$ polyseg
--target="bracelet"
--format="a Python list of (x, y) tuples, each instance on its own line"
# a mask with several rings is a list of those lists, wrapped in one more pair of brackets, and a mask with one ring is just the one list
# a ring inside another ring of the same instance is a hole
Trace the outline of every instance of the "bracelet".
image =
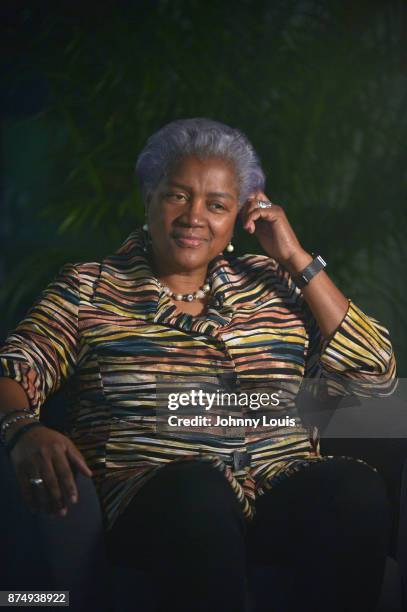
[(43, 427), (44, 425), (39, 421), (35, 421), (35, 422), (27, 424), (18, 429), (18, 430), (12, 437), (10, 441), (6, 444), (5, 443), (5, 448), (8, 454), (10, 455), (11, 450), (13, 449), (19, 439), (25, 432), (34, 427), (40, 426)]
[[(2, 420), (0, 431), (0, 439), (5, 443), (5, 437), (6, 431), (13, 423), (17, 422), (22, 419), (31, 418), (29, 419), (35, 418), (35, 414), (31, 412), (27, 413), (25, 410), (23, 414), (20, 414), (24, 411), (16, 411), (8, 414), (7, 417)], [(15, 412), (21, 412), (8, 421), (5, 419), (12, 414), (15, 414)]]
[[(5, 443), (5, 431), (9, 425), (6, 421), (15, 414), (21, 415), (20, 418), (27, 418), (35, 414), (28, 408), (24, 409), (19, 409), (9, 412), (5, 413), (1, 413), (2, 417), (0, 421), (0, 443)], [(10, 424), (16, 421), (14, 417), (10, 422)]]
[(0, 430), (3, 425), (3, 424), (6, 420), (8, 418), (13, 415), (20, 413), (24, 413), (31, 414), (33, 413), (31, 409), (29, 408), (26, 408), (22, 409), (17, 409), (13, 411), (4, 413), (5, 412), (0, 411), (1, 418), (0, 419)]

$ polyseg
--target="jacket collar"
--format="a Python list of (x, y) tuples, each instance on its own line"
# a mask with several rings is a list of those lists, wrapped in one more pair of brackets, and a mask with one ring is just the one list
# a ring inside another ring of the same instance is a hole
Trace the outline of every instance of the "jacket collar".
[(126, 239), (115, 253), (103, 259), (94, 293), (94, 303), (106, 310), (125, 316), (148, 319), (152, 322), (168, 324), (190, 330), (201, 325), (208, 331), (212, 324), (216, 327), (227, 324), (231, 319), (234, 308), (232, 304), (228, 304), (227, 296), (233, 294), (233, 283), (231, 279), (232, 268), (227, 258), (221, 253), (208, 264), (208, 276), (211, 287), (211, 296), (208, 308), (204, 315), (197, 317), (184, 313), (180, 313), (171, 300), (163, 292), (152, 270), (145, 252), (145, 231), (141, 228), (137, 228)]

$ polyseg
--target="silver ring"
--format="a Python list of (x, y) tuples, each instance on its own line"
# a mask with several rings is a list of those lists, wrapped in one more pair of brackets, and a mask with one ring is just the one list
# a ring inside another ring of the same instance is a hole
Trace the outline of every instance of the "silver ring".
[(269, 208), (273, 206), (273, 203), (269, 201), (258, 200), (257, 203), (257, 207), (262, 209)]
[(30, 478), (29, 481), (31, 485), (38, 486), (43, 485), (44, 482), (42, 478)]

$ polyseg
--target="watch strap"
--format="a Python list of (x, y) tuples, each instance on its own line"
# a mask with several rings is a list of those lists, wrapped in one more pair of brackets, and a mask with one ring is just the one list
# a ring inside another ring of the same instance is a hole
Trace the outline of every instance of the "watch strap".
[(303, 269), (302, 272), (296, 275), (293, 275), (293, 279), (296, 285), (300, 288), (305, 287), (316, 274), (326, 267), (327, 263), (325, 261), (320, 255), (315, 255), (313, 252), (312, 254), (314, 258), (312, 262)]

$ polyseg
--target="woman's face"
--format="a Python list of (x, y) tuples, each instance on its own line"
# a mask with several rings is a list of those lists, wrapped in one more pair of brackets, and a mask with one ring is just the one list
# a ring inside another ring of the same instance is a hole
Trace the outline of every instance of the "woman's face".
[(159, 272), (206, 271), (207, 264), (225, 248), (232, 236), (234, 224), (238, 213), (238, 187), (236, 174), (231, 164), (222, 159), (212, 158), (201, 160), (194, 156), (188, 156), (181, 160), (170, 175), (159, 184), (152, 197), (148, 207), (148, 220), (156, 266)]

